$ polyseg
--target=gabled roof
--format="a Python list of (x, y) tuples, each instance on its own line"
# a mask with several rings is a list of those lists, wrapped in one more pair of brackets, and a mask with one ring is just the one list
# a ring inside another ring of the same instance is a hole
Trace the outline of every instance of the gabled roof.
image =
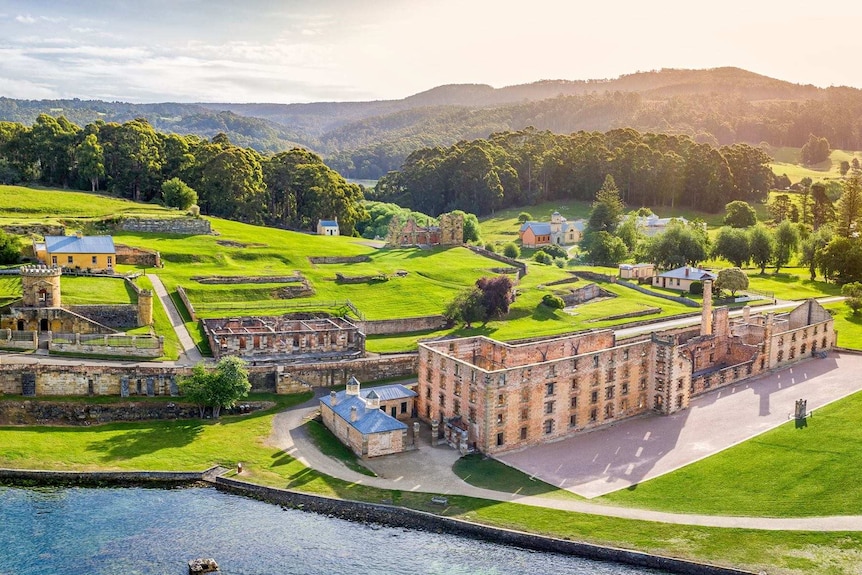
[(580, 232), (584, 232), (586, 221), (582, 219), (580, 219), (570, 222), (564, 222), (562, 226), (564, 230), (569, 229), (574, 229)]
[[(408, 429), (405, 424), (387, 414), (380, 409), (367, 407), (363, 398), (347, 394), (344, 390), (336, 394), (336, 406), (332, 405), (330, 396), (321, 397), (320, 401), (329, 407), (350, 426), (354, 428), (362, 434), (380, 433)], [(351, 407), (356, 407), (357, 415), (357, 421), (351, 421)]]
[(372, 398), (372, 394), (382, 401), (387, 401), (410, 398), (418, 395), (413, 391), (400, 384), (393, 384), (360, 391), (360, 396), (364, 398)]
[(338, 222), (334, 220), (319, 220), (319, 225), (323, 227), (338, 227)]
[(521, 226), (520, 231), (521, 233), (525, 232), (527, 229), (531, 229), (535, 235), (550, 235), (551, 231), (550, 223), (546, 222), (526, 222)]
[(707, 279), (711, 280), (715, 280), (717, 275), (707, 270), (696, 268), (689, 266), (685, 266), (664, 272), (658, 275), (658, 277), (662, 277), (680, 279), (703, 280)]
[(53, 254), (115, 254), (114, 242), (111, 236), (45, 236), (45, 247), (47, 252)]

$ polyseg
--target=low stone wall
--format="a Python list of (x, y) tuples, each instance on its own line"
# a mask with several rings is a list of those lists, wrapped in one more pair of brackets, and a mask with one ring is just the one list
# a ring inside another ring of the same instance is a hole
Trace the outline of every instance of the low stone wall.
[(117, 305), (76, 305), (68, 307), (69, 311), (102, 325), (114, 329), (120, 329), (138, 326), (138, 306), (129, 304), (119, 304)]
[(119, 225), (120, 229), (123, 231), (142, 233), (168, 233), (188, 235), (208, 235), (212, 233), (210, 221), (202, 218), (182, 217), (175, 218), (124, 218)]
[[(600, 318), (592, 321), (609, 321), (639, 317), (661, 313), (663, 308), (657, 307), (651, 307), (645, 309), (626, 313), (613, 315)], [(627, 328), (631, 326), (631, 324), (626, 324)], [(667, 319), (666, 317), (661, 319)]]
[(371, 259), (369, 255), (361, 255), (359, 256), (333, 256), (317, 257), (309, 256), (308, 259), (311, 264), (343, 264), (369, 262)]
[[(0, 394), (47, 396), (123, 395), (123, 381), (129, 397), (145, 395), (175, 395), (176, 380), (193, 373), (190, 367), (162, 366), (157, 364), (144, 366), (18, 364), (3, 362), (0, 366)], [(291, 365), (247, 366), (252, 392), (263, 392), (287, 394), (308, 391), (310, 386), (343, 385), (352, 374), (362, 381), (410, 377), (418, 372), (418, 353), (358, 359), (351, 361), (338, 361)]]
[(569, 277), (554, 281), (543, 284), (547, 287), (566, 284), (579, 282), (580, 278), (573, 274)]
[(155, 337), (146, 335), (142, 336), (131, 336), (109, 335), (96, 337), (78, 334), (66, 334), (66, 338), (54, 337), (48, 343), (48, 351), (63, 353), (101, 355), (124, 357), (145, 358), (151, 359), (161, 357), (164, 353), (164, 336)]
[(185, 306), (187, 310), (192, 321), (196, 321), (198, 320), (195, 309), (192, 304), (187, 295), (183, 287), (178, 285), (177, 288), (177, 292), (182, 302)]
[(593, 281), (601, 281), (615, 283), (628, 288), (635, 290), (644, 294), (680, 303), (689, 307), (701, 307), (700, 304), (688, 298), (661, 293), (641, 286), (615, 276), (586, 271), (575, 271), (577, 275)]
[[(0, 400), (0, 425), (34, 425), (55, 424), (85, 426), (120, 421), (135, 421), (193, 419), (199, 418), (200, 414), (197, 406), (183, 403), (143, 402), (132, 401), (112, 404), (95, 404), (72, 402), (21, 400)], [(223, 410), (221, 414), (248, 413), (272, 407), (274, 403), (253, 401), (240, 403), (242, 409)]]
[(202, 481), (205, 474), (212, 470), (183, 472), (147, 471), (117, 471), (85, 472), (9, 469), (0, 469), (0, 483), (16, 485), (71, 485), (101, 487), (108, 485), (119, 486), (150, 485), (178, 486), (192, 484)]
[(115, 244), (116, 264), (135, 265), (160, 268), (161, 266), (160, 253), (156, 251), (119, 244)]
[(37, 349), (38, 345), (38, 331), (17, 331), (9, 329), (0, 329), (0, 347), (4, 348), (19, 349)]
[(476, 246), (465, 245), (468, 249), (482, 256), (510, 265), (518, 270), (518, 277), (519, 279), (525, 275), (527, 275), (527, 267), (526, 263), (492, 252)]
[(563, 300), (566, 306), (574, 306), (601, 297), (616, 297), (616, 294), (611, 293), (594, 283), (591, 283), (579, 288), (573, 289), (567, 294), (560, 294), (561, 299)]
[(50, 235), (63, 236), (67, 235), (65, 226), (60, 225), (40, 224), (34, 223), (32, 224), (12, 224), (0, 226), (2, 230), (9, 234), (18, 235), (33, 235), (46, 236)]
[(610, 547), (548, 537), (522, 532), (487, 526), (425, 512), (393, 506), (335, 499), (258, 485), (220, 476), (216, 478), (216, 487), (221, 490), (277, 504), (357, 522), (381, 524), (418, 530), (440, 532), (543, 552), (560, 553), (594, 560), (619, 563), (689, 575), (751, 575), (751, 572), (727, 568)]
[(305, 282), (305, 278), (302, 275), (297, 274), (289, 276), (192, 276), (192, 280), (202, 284), (252, 284), (275, 283), (290, 283)]
[(384, 274), (379, 274), (360, 276), (347, 276), (340, 273), (335, 273), (335, 279), (336, 283), (343, 284), (354, 284), (375, 283), (386, 282), (389, 278)]
[(376, 335), (395, 334), (429, 330), (436, 330), (445, 327), (447, 320), (443, 315), (430, 315), (417, 317), (386, 320), (371, 320), (357, 323), (361, 331), (366, 335)]

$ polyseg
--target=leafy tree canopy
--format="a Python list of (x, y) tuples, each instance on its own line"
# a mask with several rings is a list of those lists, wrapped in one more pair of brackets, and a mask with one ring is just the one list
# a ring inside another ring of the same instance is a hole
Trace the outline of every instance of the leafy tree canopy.
[(748, 276), (738, 267), (722, 269), (718, 272), (715, 284), (716, 289), (730, 291), (734, 298), (737, 291), (748, 289), (749, 281)]

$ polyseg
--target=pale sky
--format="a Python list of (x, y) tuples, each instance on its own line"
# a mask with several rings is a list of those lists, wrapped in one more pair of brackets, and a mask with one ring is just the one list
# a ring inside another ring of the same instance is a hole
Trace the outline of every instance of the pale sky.
[(702, 68), (734, 66), (798, 84), (862, 86), (862, 66), (857, 65), (862, 49), (862, 1), (836, 0), (826, 3), (790, 0), (726, 0), (722, 2), (619, 0), (583, 2), (576, 0), (127, 0), (0, 0), (0, 96), (31, 99), (71, 98), (150, 102), (292, 102), (397, 99), (447, 83), (481, 83), (499, 87), (547, 79), (577, 80), (611, 78), (624, 74), (663, 68)]

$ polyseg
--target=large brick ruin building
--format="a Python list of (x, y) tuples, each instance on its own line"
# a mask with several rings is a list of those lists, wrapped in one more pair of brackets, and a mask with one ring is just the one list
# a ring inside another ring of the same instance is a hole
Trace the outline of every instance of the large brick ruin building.
[[(542, 443), (648, 412), (668, 414), (687, 408), (692, 397), (832, 349), (835, 339), (832, 316), (814, 300), (809, 300), (788, 313), (752, 315), (747, 307), (741, 318), (731, 320), (727, 308), (712, 309), (708, 303), (703, 308), (701, 326), (663, 331), (618, 341), (610, 329), (531, 341), (523, 344), (505, 344), (483, 336), (419, 343), (418, 414), (453, 445), (490, 454)], [(710, 301), (711, 282), (705, 282), (704, 302)]]
[(423, 246), (433, 246), (437, 245), (452, 246), (463, 245), (464, 229), (464, 220), (462, 215), (453, 213), (446, 213), (439, 216), (439, 225), (425, 226), (419, 226), (413, 217), (408, 218), (406, 222), (402, 224), (397, 217), (393, 217), (388, 230), (386, 245), (390, 247)]
[(235, 355), (250, 361), (338, 359), (363, 357), (365, 350), (365, 335), (355, 324), (344, 318), (293, 319), (288, 316), (272, 317), (254, 317), (207, 319), (203, 323), (214, 357), (218, 359), (226, 355)]

